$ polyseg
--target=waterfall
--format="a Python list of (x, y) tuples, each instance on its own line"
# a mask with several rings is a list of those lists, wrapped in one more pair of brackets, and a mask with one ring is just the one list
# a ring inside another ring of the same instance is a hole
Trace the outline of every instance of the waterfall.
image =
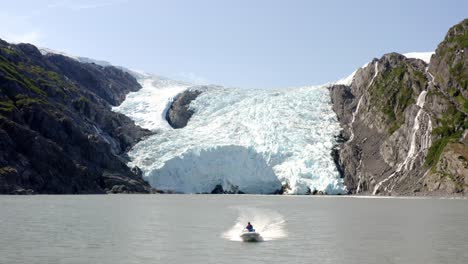
[(354, 124), (356, 116), (359, 110), (363, 97), (362, 95), (359, 100), (356, 108), (354, 112), (353, 111), (352, 119), (350, 125), (350, 132), (351, 134), (348, 143), (352, 142), (354, 138), (353, 124)]
[[(420, 153), (427, 150), (431, 144), (431, 138), (432, 124), (429, 115), (424, 111), (423, 107), (425, 103), (425, 99), (428, 91), (422, 91), (418, 97), (416, 105), (420, 108), (419, 109), (414, 119), (410, 143), (410, 148), (404, 161), (399, 163), (394, 173), (378, 183), (375, 187), (373, 193), (375, 195), (383, 184), (391, 179), (395, 176), (402, 171), (405, 172), (409, 170), (414, 166), (414, 162)], [(423, 122), (426, 117), (428, 119), (426, 128), (420, 136), (418, 132), (422, 129), (421, 128), (424, 124)]]
[[(358, 178), (358, 183), (356, 193), (357, 195), (360, 192), (362, 179), (362, 175), (363, 174), (359, 173)], [(359, 167), (358, 165), (357, 171), (359, 171), (362, 165), (362, 158), (361, 156), (359, 163)]]
[(372, 85), (374, 81), (377, 76), (378, 72), (378, 61), (376, 61), (374, 71), (374, 75), (372, 79), (371, 80), (371, 81), (367, 87), (368, 88)]
[[(361, 95), (355, 110), (352, 115), (352, 119), (349, 126), (350, 132), (350, 137), (348, 141), (348, 143), (351, 143), (353, 141), (354, 137), (353, 125), (355, 121), (357, 115), (359, 111), (360, 107), (363, 97), (363, 95)], [(378, 61), (375, 62), (374, 74), (370, 82), (367, 86), (368, 89), (373, 83), (378, 74)]]
[(434, 81), (435, 79), (433, 75), (429, 72), (428, 67), (426, 67), (425, 72), (429, 75), (430, 79), (428, 84), (433, 84), (434, 86)]

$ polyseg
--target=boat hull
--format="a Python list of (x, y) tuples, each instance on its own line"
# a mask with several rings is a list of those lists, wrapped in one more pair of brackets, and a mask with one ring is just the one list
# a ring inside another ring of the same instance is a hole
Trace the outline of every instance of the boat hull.
[(262, 241), (262, 238), (259, 233), (255, 232), (243, 232), (240, 236), (241, 240), (245, 242), (258, 242)]

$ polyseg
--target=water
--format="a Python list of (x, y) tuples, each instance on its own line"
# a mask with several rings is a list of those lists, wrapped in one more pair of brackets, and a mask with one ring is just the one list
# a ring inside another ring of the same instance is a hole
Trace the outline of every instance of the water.
[[(0, 263), (207, 263), (425, 263), (468, 263), (468, 200), (428, 199), (365, 199), (345, 197), (197, 195), (108, 195), (104, 196), (0, 196)], [(244, 243), (239, 241), (234, 230), (243, 226), (248, 220), (268, 237), (263, 243)]]

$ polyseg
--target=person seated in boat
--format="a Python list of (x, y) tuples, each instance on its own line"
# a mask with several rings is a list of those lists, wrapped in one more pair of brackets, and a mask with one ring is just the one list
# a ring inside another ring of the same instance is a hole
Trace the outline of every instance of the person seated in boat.
[(246, 229), (250, 232), (254, 232), (255, 231), (253, 227), (249, 221), (248, 224), (246, 227)]

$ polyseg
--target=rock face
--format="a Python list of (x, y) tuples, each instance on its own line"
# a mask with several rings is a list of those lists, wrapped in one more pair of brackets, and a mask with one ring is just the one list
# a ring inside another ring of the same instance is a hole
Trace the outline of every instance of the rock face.
[(120, 192), (150, 192), (149, 186), (141, 177), (137, 170), (131, 171), (126, 165), (125, 152), (140, 139), (151, 133), (137, 126), (128, 117), (111, 111), (111, 106), (122, 102), (127, 92), (139, 90), (140, 86), (131, 75), (114, 67), (104, 67), (88, 63), (81, 63), (65, 56), (52, 54), (42, 55), (35, 46), (28, 44), (12, 45), (0, 39), (0, 193), (5, 194), (39, 193), (60, 194)]
[(177, 96), (174, 100), (166, 113), (166, 119), (171, 126), (176, 129), (185, 127), (193, 114), (193, 110), (189, 109), (190, 103), (194, 100), (201, 94), (201, 90), (192, 89), (188, 89)]
[(417, 195), (434, 194), (447, 195), (466, 194), (468, 177), (468, 146), (468, 99), (468, 73), (466, 52), (468, 52), (468, 19), (451, 28), (431, 59), (429, 65), (418, 59), (409, 59), (397, 53), (386, 54), (381, 59), (375, 59), (366, 66), (357, 71), (350, 85), (334, 85), (329, 88), (334, 109), (343, 128), (342, 135), (344, 142), (337, 147), (337, 163), (350, 193), (390, 195)]
[(440, 43), (429, 65), (429, 72), (434, 80), (435, 91), (428, 96), (428, 106), (431, 110), (437, 126), (433, 131), (434, 142), (431, 147), (433, 151), (429, 153), (426, 163), (432, 167), (424, 182), (429, 191), (441, 193), (454, 193), (467, 195), (468, 191), (468, 122), (467, 118), (468, 110), (468, 19), (464, 20), (450, 29), (442, 43)]

